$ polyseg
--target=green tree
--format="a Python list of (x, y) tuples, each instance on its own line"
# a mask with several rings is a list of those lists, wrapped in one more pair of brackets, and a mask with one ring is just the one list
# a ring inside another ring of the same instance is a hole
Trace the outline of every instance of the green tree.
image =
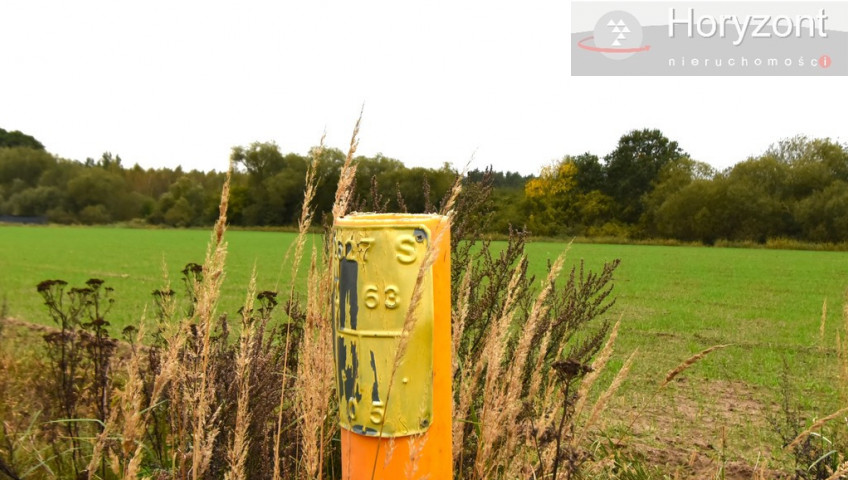
[(45, 149), (42, 143), (37, 140), (33, 137), (16, 130), (10, 132), (0, 128), (0, 148), (11, 147), (21, 147), (30, 148), (36, 150), (43, 150)]
[(306, 159), (298, 155), (290, 154), (285, 157), (285, 168), (263, 181), (262, 186), (267, 195), (261, 203), (254, 204), (254, 208), (262, 208), (253, 215), (261, 225), (290, 225), (295, 223), (299, 215), (305, 187), (305, 178), (307, 167)]
[(663, 166), (654, 182), (651, 190), (642, 197), (644, 210), (639, 222), (639, 229), (648, 236), (654, 237), (663, 235), (657, 225), (656, 214), (665, 201), (696, 180), (712, 180), (717, 173), (709, 164), (696, 161), (684, 156), (670, 162)]
[(8, 214), (19, 216), (45, 216), (49, 210), (62, 206), (65, 201), (65, 195), (57, 187), (41, 186), (32, 188), (27, 188), (11, 196), (7, 201), (1, 210)]
[(603, 192), (613, 198), (616, 203), (616, 217), (621, 221), (632, 224), (636, 223), (644, 210), (643, 196), (649, 192), (663, 167), (685, 155), (676, 142), (668, 139), (658, 130), (643, 129), (632, 131), (621, 137), (615, 150), (605, 157), (606, 174)]
[(302, 198), (307, 160), (302, 156), (295, 154), (283, 155), (276, 144), (272, 142), (255, 142), (248, 147), (234, 147), (230, 158), (245, 171), (247, 176), (247, 197), (241, 213), (242, 221), (250, 225), (286, 225), (292, 223), (298, 203)]
[(202, 184), (188, 175), (184, 175), (176, 180), (165, 194), (161, 195), (147, 220), (153, 223), (163, 223), (177, 227), (183, 227), (199, 225), (203, 223), (206, 204), (207, 193)]
[(87, 225), (100, 224), (104, 224), (109, 223), (113, 220), (106, 206), (102, 204), (95, 204), (93, 205), (88, 205), (83, 208), (82, 209), (77, 216), (80, 222)]
[(85, 171), (85, 168), (79, 162), (58, 158), (55, 163), (47, 167), (41, 174), (38, 181), (38, 186), (55, 187), (62, 191), (66, 191), (68, 182)]
[[(103, 169), (94, 167), (84, 169), (84, 172), (69, 181), (67, 185), (68, 202), (70, 207), (68, 211), (82, 213), (87, 207), (91, 207), (86, 212), (85, 219), (80, 219), (87, 223), (106, 223), (119, 220), (125, 220), (120, 211), (128, 193), (123, 178), (115, 173), (111, 173)], [(99, 204), (103, 208), (96, 208)]]
[(45, 151), (31, 148), (32, 147), (19, 147), (0, 148), (0, 187), (10, 187), (17, 179), (26, 187), (35, 187), (43, 174), (55, 166), (57, 161), (54, 157)]
[(696, 179), (667, 197), (656, 209), (653, 220), (657, 232), (662, 236), (687, 241), (699, 241), (710, 244), (727, 232), (722, 230), (721, 218), (726, 208), (726, 185), (722, 177), (711, 179)]
[(576, 165), (577, 171), (575, 178), (577, 184), (577, 188), (582, 192), (587, 193), (596, 190), (602, 190), (604, 187), (606, 176), (605, 168), (596, 155), (587, 152), (581, 155), (569, 158)]
[(816, 192), (799, 202), (795, 210), (795, 217), (801, 228), (805, 238), (817, 242), (848, 242), (848, 183), (838, 179), (825, 188)]
[(286, 161), (280, 151), (278, 146), (273, 142), (254, 142), (250, 146), (246, 147), (237, 146), (232, 148), (231, 158), (237, 165), (243, 167), (250, 177), (252, 181), (258, 184), (264, 179), (274, 175), (282, 170), (286, 168)]
[(791, 165), (781, 159), (765, 153), (762, 157), (748, 159), (733, 166), (726, 176), (728, 201), (731, 207), (728, 212), (727, 225), (733, 231), (726, 238), (764, 242), (771, 237), (793, 235), (798, 232), (791, 214), (793, 200), (791, 196), (790, 183), (792, 172)]

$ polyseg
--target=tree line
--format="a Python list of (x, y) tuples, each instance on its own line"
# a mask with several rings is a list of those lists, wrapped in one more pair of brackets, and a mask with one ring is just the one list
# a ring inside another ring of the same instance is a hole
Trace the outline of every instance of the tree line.
[[(721, 171), (691, 158), (678, 144), (655, 129), (634, 130), (622, 136), (614, 150), (603, 157), (590, 153), (568, 155), (542, 168), (538, 175), (472, 170), (466, 180), (491, 190), (487, 229), (493, 233), (506, 233), (511, 228), (527, 228), (533, 235), (563, 237), (578, 235), (638, 238), (663, 238), (711, 243), (721, 239), (759, 242), (780, 237), (817, 242), (843, 242), (848, 240), (848, 146), (826, 139), (790, 138), (777, 143), (763, 153)], [(120, 156), (105, 152), (99, 159), (69, 160), (49, 153), (37, 139), (20, 132), (0, 129), (0, 217), (39, 217), (62, 224), (101, 224), (123, 222), (184, 227), (211, 225), (217, 217), (218, 200), (225, 173), (165, 168), (147, 169), (123, 166)], [(293, 226), (300, 210), (310, 154), (284, 153), (272, 142), (258, 142), (232, 148), (232, 158), (235, 164), (228, 215), (231, 224), (241, 226)], [(405, 166), (401, 161), (379, 155), (358, 157), (356, 208), (363, 211), (392, 211), (416, 213), (434, 211), (458, 173), (447, 164), (437, 169)], [(330, 211), (344, 153), (336, 149), (324, 149), (318, 162), (317, 221)]]

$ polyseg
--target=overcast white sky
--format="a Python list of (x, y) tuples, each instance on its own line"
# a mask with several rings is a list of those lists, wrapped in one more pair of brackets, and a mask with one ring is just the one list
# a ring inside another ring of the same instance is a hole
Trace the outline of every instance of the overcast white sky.
[(846, 78), (736, 77), (689, 78), (681, 77), (570, 77), (570, 3), (566, 1), (501, 2), (485, 1), (420, 2), (280, 1), (69, 1), (3, 0), (0, 9), (0, 129), (21, 130), (40, 139), (51, 153), (80, 161), (107, 151), (120, 154), (125, 164), (225, 170), (231, 147), (258, 141), (275, 141), (284, 152), (306, 153), (326, 128), (328, 145), (345, 150), (361, 104), (365, 104), (359, 154), (372, 155), (380, 152), (412, 166), (464, 165), (476, 151), (472, 168), (494, 167), (529, 174), (561, 156), (589, 151), (602, 156), (613, 149), (620, 135), (637, 128), (658, 128), (696, 158), (722, 168), (764, 151), (772, 142), (798, 134), (848, 141)]

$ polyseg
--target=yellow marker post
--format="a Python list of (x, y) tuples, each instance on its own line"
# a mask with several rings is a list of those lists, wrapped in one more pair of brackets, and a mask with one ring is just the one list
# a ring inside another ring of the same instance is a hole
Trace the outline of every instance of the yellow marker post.
[[(342, 478), (348, 480), (381, 480), (415, 479), (447, 480), (452, 479), (451, 423), (450, 231), (439, 232), (450, 227), (437, 215), (385, 214), (352, 214), (336, 220), (333, 238), (334, 299), (333, 304), (334, 343), (342, 447)], [(395, 369), (394, 363), (417, 276), (431, 243), (438, 240), (438, 256), (424, 278), (421, 300), (416, 309), (417, 320), (410, 334), (407, 351)]]

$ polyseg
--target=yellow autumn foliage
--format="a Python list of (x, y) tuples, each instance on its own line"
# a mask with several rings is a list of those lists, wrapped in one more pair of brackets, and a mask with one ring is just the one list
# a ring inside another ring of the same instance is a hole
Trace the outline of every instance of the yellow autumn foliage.
[(576, 187), (576, 181), (575, 177), (578, 171), (577, 167), (571, 160), (563, 160), (557, 163), (543, 167), (541, 171), (540, 176), (527, 182), (525, 186), (525, 194), (528, 198), (540, 200), (554, 198), (568, 193)]

